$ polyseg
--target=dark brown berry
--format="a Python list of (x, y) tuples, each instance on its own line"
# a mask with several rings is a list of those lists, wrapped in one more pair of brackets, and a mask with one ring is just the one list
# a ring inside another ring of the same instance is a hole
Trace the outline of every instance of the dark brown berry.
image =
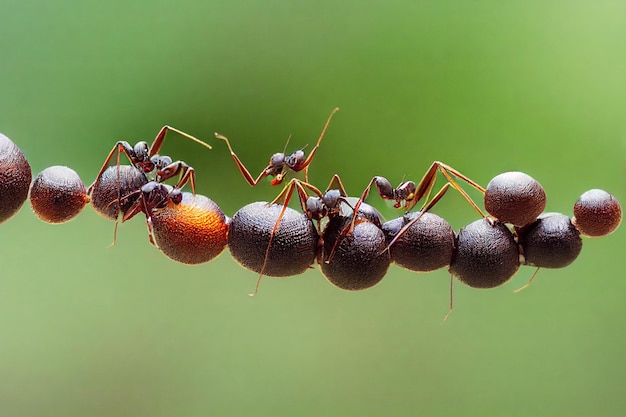
[(0, 223), (4, 222), (17, 213), (27, 198), (32, 176), (31, 168), (22, 151), (7, 137), (0, 133)]
[(459, 230), (457, 238), (457, 249), (449, 271), (460, 280), (472, 288), (489, 288), (496, 287), (505, 283), (516, 273), (520, 264), (518, 246), (511, 231), (502, 223), (498, 222), (492, 225), (488, 219), (480, 219)]
[[(324, 230), (323, 237), (323, 252), (321, 270), (324, 275), (333, 285), (346, 290), (360, 290), (372, 287), (384, 277), (390, 264), (390, 259), (385, 250), (386, 246), (385, 236), (380, 228), (370, 221), (360, 218), (355, 222), (355, 226), (351, 233), (341, 236), (351, 226), (352, 216), (338, 216), (330, 219)], [(336, 246), (337, 238), (341, 239)]]
[(84, 207), (89, 201), (86, 191), (86, 187), (76, 172), (70, 168), (65, 166), (53, 166), (43, 170), (32, 182), (30, 190), (30, 200), (34, 213), (43, 221), (50, 223), (63, 223), (72, 219), (80, 213)]
[(547, 213), (542, 215), (534, 222), (518, 231), (519, 242), (522, 248), (526, 265), (547, 268), (561, 268), (570, 264), (578, 257), (582, 248), (582, 240), (579, 232), (566, 215), (555, 213)]
[(612, 195), (602, 190), (594, 189), (584, 193), (574, 205), (574, 214), (573, 223), (582, 234), (592, 237), (598, 237), (605, 236), (613, 232), (621, 224), (622, 212), (619, 201)]
[(542, 186), (534, 179), (525, 173), (519, 172), (507, 172), (494, 177), (487, 186), (484, 198), (485, 209), (500, 222), (510, 223), (516, 226), (523, 226), (532, 222), (542, 213), (546, 205), (546, 195)]
[[(416, 272), (429, 272), (450, 265), (454, 251), (455, 239), (454, 231), (447, 221), (435, 214), (425, 212), (420, 219), (408, 228), (390, 248), (391, 259), (400, 266)], [(418, 216), (420, 212), (412, 212), (404, 216), (387, 222), (382, 225), (382, 229), (386, 236), (387, 242), (391, 241), (403, 227)]]
[(290, 208), (286, 207), (282, 218), (270, 243), (270, 239), (283, 206), (278, 204), (269, 205), (265, 202), (256, 202), (247, 205), (237, 211), (230, 221), (228, 237), (228, 244), (232, 257), (244, 267), (258, 273), (269, 276), (278, 277), (285, 277), (303, 273), (310, 267), (316, 257), (318, 246), (319, 236), (313, 222), (303, 213)]

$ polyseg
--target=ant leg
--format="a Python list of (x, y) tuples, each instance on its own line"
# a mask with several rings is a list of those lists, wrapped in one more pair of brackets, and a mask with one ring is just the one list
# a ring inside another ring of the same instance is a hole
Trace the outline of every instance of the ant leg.
[(456, 177), (464, 181), (483, 194), (485, 193), (485, 189), (475, 182), (458, 171), (451, 167), (438, 161), (434, 161), (420, 182), (416, 185), (415, 198), (407, 206), (407, 211), (413, 208), (417, 202), (421, 200), (425, 195), (427, 202), (436, 181), (436, 175), (438, 171), (442, 173), (451, 186), (461, 194), (468, 202), (482, 217), (486, 217), (482, 211), (472, 199), (462, 188), (453, 177)]
[(304, 169), (304, 174), (305, 182), (308, 182), (308, 167), (312, 160), (316, 152), (319, 147), (331, 120), (335, 113), (340, 110), (338, 107), (335, 107), (329, 116), (324, 126), (316, 144), (311, 151), (309, 155), (305, 161), (298, 167), (297, 171)]
[(159, 249), (159, 247), (154, 238), (154, 232), (152, 220), (150, 216), (146, 216), (146, 222), (148, 231), (149, 241), (155, 248)]
[(270, 235), (267, 247), (265, 253), (264, 259), (255, 288), (254, 293), (248, 294), (250, 296), (255, 296), (258, 292), (260, 284), (266, 268), (269, 255), (273, 240), (282, 219), (297, 183), (296, 181), (292, 180), (283, 190), (279, 195), (270, 205), (274, 204), (282, 198), (283, 199), (282, 208), (277, 219)]
[(226, 142), (232, 157), (241, 173), (244, 177), (244, 179), (248, 182), (250, 186), (256, 186), (262, 178), (268, 175), (267, 172), (267, 168), (260, 173), (256, 179), (252, 177), (252, 176), (248, 170), (235, 153), (232, 148), (228, 138), (215, 132), (215, 138), (223, 140)]
[(421, 219), (424, 213), (428, 212), (443, 196), (447, 191), (451, 185), (448, 181), (440, 190), (439, 190), (435, 196), (422, 207), (418, 216), (403, 226), (400, 230), (394, 237), (387, 246), (384, 251), (388, 251), (395, 242), (414, 224)]
[(452, 313), (453, 309), (453, 285), (454, 279), (452, 274), (450, 274), (450, 280), (449, 301), (449, 308), (448, 313), (444, 316), (443, 321), (446, 322)]
[(167, 132), (170, 131), (174, 132), (203, 146), (209, 149), (213, 149), (210, 145), (184, 132), (170, 126), (166, 125), (161, 128), (150, 147), (150, 151), (149, 156), (151, 157), (159, 153), (165, 139)]
[(89, 186), (87, 190), (87, 194), (90, 195), (96, 183), (108, 166), (112, 158), (114, 153), (117, 152), (116, 159), (117, 166), (119, 167), (120, 163), (120, 153), (124, 153), (127, 157), (132, 165), (135, 165), (136, 160), (133, 147), (129, 143), (125, 141), (118, 141), (106, 157), (104, 162), (96, 177), (96, 180)]
[[(325, 263), (330, 263), (337, 249), (339, 244), (343, 238), (350, 235), (357, 223), (358, 217), (358, 212), (361, 205), (368, 196), (372, 186), (375, 184), (379, 194), (383, 199), (394, 200), (395, 198), (394, 190), (390, 182), (384, 177), (377, 176), (373, 177), (365, 188), (362, 194), (353, 208), (352, 219), (349, 225), (346, 226), (341, 232), (337, 238), (329, 256)], [(338, 177), (339, 184), (343, 187)]]
[(338, 174), (334, 174), (326, 190), (327, 191), (332, 189), (336, 189), (340, 191), (340, 193), (343, 197), (347, 197), (347, 194), (340, 178)]
[(195, 169), (182, 161), (176, 161), (165, 167), (157, 172), (156, 177), (156, 182), (163, 182), (180, 174), (180, 177), (174, 188), (180, 189), (189, 182), (192, 191), (195, 195)]
[(532, 283), (540, 269), (540, 267), (537, 267), (537, 268), (527, 283), (523, 286), (515, 290), (514, 289), (514, 293), (517, 293), (529, 287)]

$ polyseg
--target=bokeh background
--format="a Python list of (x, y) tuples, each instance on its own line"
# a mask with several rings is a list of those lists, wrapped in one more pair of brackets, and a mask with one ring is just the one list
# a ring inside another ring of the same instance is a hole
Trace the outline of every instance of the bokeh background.
[[(384, 175), (397, 185), (403, 178), (418, 180), (433, 160), (443, 160), (484, 185), (499, 172), (521, 170), (540, 180), (548, 194), (548, 210), (570, 214), (576, 198), (590, 188), (604, 188), (626, 203), (626, 3), (617, 1), (292, 1), (0, 1), (0, 129), (22, 148), (36, 173), (51, 165), (71, 165), (89, 185), (116, 140), (149, 140), (167, 123), (212, 143), (212, 152), (172, 135), (162, 151), (196, 167), (198, 191), (214, 199), (229, 216), (248, 202), (272, 200), (279, 191), (265, 182), (253, 189), (244, 182), (223, 144), (212, 137), (215, 130), (228, 135), (243, 161), (255, 175), (292, 135), (288, 151), (314, 143), (332, 107), (340, 107), (310, 169), (310, 181), (323, 189), (333, 173), (339, 173), (350, 193), (358, 195), (373, 175)], [(581, 257), (565, 270), (542, 270), (530, 289), (513, 294), (534, 272), (523, 267), (510, 283), (493, 290), (477, 290), (455, 283), (455, 311), (447, 322), (449, 275), (445, 270), (418, 275), (394, 266), (380, 285), (360, 293), (343, 292), (327, 283), (317, 268), (290, 279), (265, 279), (256, 298), (247, 297), (258, 277), (235, 263), (227, 251), (209, 264), (191, 267), (170, 261), (149, 244), (141, 216), (119, 227), (117, 246), (110, 247), (114, 225), (88, 208), (69, 224), (48, 226), (37, 219), (26, 202), (20, 213), (0, 227), (0, 415), (5, 416), (372, 416), (391, 415), (622, 416), (626, 411), (624, 227), (609, 237), (585, 240)], [(451, 193), (434, 209), (458, 229), (478, 217), (458, 195)], [(374, 194), (370, 200), (389, 219), (399, 214)]]

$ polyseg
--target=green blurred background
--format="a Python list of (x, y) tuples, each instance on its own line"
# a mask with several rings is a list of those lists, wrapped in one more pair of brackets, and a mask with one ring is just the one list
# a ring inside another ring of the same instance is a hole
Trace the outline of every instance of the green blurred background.
[[(434, 159), (444, 161), (484, 185), (499, 172), (521, 170), (540, 180), (549, 195), (548, 210), (570, 214), (576, 198), (590, 188), (604, 188), (626, 203), (626, 2), (617, 1), (496, 2), (492, 1), (190, 1), (0, 1), (0, 129), (23, 149), (35, 174), (50, 165), (69, 165), (89, 184), (116, 140), (150, 140), (167, 123), (212, 143), (212, 152), (172, 135), (162, 150), (196, 167), (198, 191), (214, 199), (229, 216), (248, 202), (273, 199), (279, 190), (265, 182), (252, 190), (243, 180), (215, 131), (228, 135), (240, 157), (256, 175), (292, 134), (289, 150), (314, 143), (332, 107), (340, 107), (310, 169), (310, 181), (324, 189), (332, 174), (339, 173), (351, 194), (359, 194), (373, 175), (384, 175), (395, 184), (406, 178), (418, 180)], [(508, 285), (492, 290), (475, 290), (455, 283), (455, 311), (446, 324), (449, 276), (445, 270), (419, 275), (393, 266), (380, 285), (360, 293), (343, 292), (327, 283), (317, 268), (290, 279), (264, 279), (258, 297), (248, 298), (257, 276), (236, 264), (227, 251), (211, 263), (192, 267), (171, 262), (149, 244), (144, 222), (138, 217), (119, 228), (117, 245), (110, 249), (114, 225), (87, 209), (71, 223), (53, 226), (38, 221), (27, 202), (18, 215), (0, 227), (0, 416), (374, 416), (391, 415), (622, 416), (626, 411), (624, 227), (605, 239), (585, 239), (582, 256), (565, 270), (542, 270), (531, 288), (514, 295), (534, 271), (523, 267)], [(451, 193), (434, 209), (458, 230), (477, 216), (458, 195)], [(398, 214), (375, 195), (370, 200), (390, 219)]]

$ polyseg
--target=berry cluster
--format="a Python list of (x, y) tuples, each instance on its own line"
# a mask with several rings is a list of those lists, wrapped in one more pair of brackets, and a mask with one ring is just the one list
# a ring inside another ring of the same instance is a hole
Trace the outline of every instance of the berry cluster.
[[(348, 197), (339, 177), (335, 174), (324, 192), (308, 182), (308, 168), (337, 109), (333, 109), (314, 148), (306, 158), (303, 149), (290, 154), (275, 153), (267, 166), (255, 179), (236, 155), (227, 137), (216, 133), (216, 138), (225, 142), (244, 179), (253, 187), (264, 177), (273, 177), (272, 185), (281, 185), (288, 173), (304, 171), (304, 180), (292, 178), (272, 202), (254, 202), (243, 207), (230, 218), (210, 199), (195, 192), (195, 170), (187, 164), (158, 154), (168, 132), (173, 132), (209, 148), (208, 144), (169, 126), (162, 127), (151, 145), (142, 141), (133, 146), (123, 141), (117, 142), (105, 160), (93, 183), (87, 189), (73, 169), (57, 166), (45, 169), (32, 180), (30, 166), (20, 149), (5, 136), (0, 134), (0, 223), (15, 214), (29, 195), (33, 211), (42, 221), (60, 224), (71, 220), (89, 203), (101, 216), (115, 221), (116, 231), (119, 218), (123, 222), (139, 214), (145, 215), (151, 243), (171, 259), (188, 265), (211, 261), (228, 246), (232, 257), (242, 266), (259, 274), (255, 294), (262, 276), (284, 277), (304, 273), (316, 260), (329, 282), (342, 289), (361, 290), (377, 284), (385, 275), (392, 262), (411, 271), (425, 272), (447, 267), (452, 275), (473, 288), (492, 288), (507, 282), (523, 264), (543, 268), (562, 268), (574, 261), (582, 249), (581, 235), (596, 237), (608, 235), (619, 226), (622, 214), (620, 204), (612, 195), (600, 190), (586, 191), (575, 204), (573, 218), (557, 213), (544, 213), (547, 195), (537, 181), (522, 172), (508, 172), (494, 177), (485, 188), (446, 164), (435, 161), (419, 183), (405, 181), (395, 188), (382, 176), (373, 177), (359, 198)], [(430, 211), (450, 188), (458, 190), (481, 217), (456, 233), (447, 221)], [(379, 212), (365, 201), (373, 186), (382, 199), (395, 201), (394, 207), (404, 209), (404, 215), (385, 223)], [(459, 184), (463, 182), (483, 194), (486, 215)], [(437, 192), (433, 191), (438, 174), (447, 181)], [(291, 209), (288, 205), (295, 194), (302, 210)], [(130, 164), (120, 164), (123, 153)], [(411, 211), (421, 200), (420, 211)], [(189, 183), (191, 192), (181, 190)]]

